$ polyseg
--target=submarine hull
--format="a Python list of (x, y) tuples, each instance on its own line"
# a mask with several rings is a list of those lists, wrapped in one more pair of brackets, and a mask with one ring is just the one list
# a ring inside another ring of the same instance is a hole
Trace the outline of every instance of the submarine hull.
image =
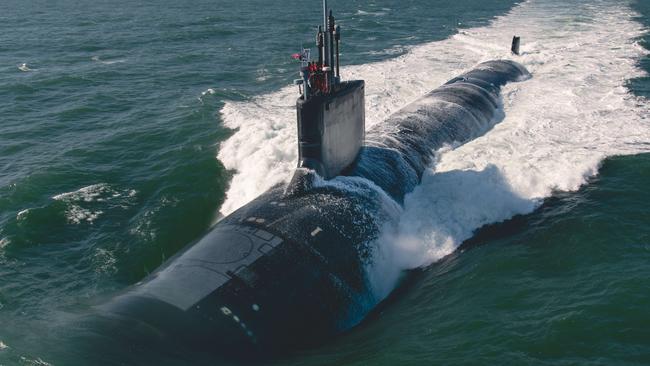
[(384, 224), (396, 215), (405, 195), (419, 183), (424, 169), (431, 165), (435, 151), (445, 144), (466, 142), (486, 132), (493, 124), (499, 112), (501, 86), (508, 82), (523, 80), (530, 76), (523, 66), (511, 61), (488, 61), (426, 95), (366, 132), (366, 142), (353, 166), (341, 177), (326, 181), (312, 170), (298, 168), (291, 184), (273, 188), (217, 223), (204, 236), (181, 251), (150, 276), (101, 307), (104, 316), (118, 319), (186, 342), (201, 348), (244, 354), (249, 350), (273, 350), (314, 343), (353, 327), (381, 300), (373, 292), (366, 270), (373, 260), (374, 244)]

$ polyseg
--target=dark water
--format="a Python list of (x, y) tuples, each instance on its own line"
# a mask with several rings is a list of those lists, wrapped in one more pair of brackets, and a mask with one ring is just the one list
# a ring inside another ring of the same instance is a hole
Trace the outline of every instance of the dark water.
[[(289, 84), (296, 69), (287, 56), (312, 41), (312, 25), (320, 21), (318, 2), (202, 1), (185, 4), (163, 0), (146, 2), (8, 1), (0, 3), (0, 365), (76, 364), (74, 356), (54, 363), (47, 355), (74, 316), (138, 280), (199, 235), (216, 220), (231, 177), (216, 158), (220, 143), (233, 133), (221, 126), (219, 111), (226, 101), (246, 101)], [(407, 283), (359, 328), (321, 347), (288, 355), (273, 364), (650, 364), (650, 192), (650, 154), (607, 158), (596, 177), (576, 192), (558, 192), (533, 213), (482, 229), (455, 254), (414, 274)], [(379, 1), (333, 2), (345, 31), (344, 58), (355, 65), (379, 61), (407, 52), (405, 46), (444, 39), (462, 28), (480, 26), (511, 8), (513, 1)], [(627, 82), (635, 94), (650, 97), (650, 79), (643, 77)], [(632, 5), (642, 15), (636, 20), (650, 26), (650, 3), (640, 0)], [(648, 58), (637, 60), (642, 68), (650, 70)], [(649, 37), (641, 42), (648, 49)]]

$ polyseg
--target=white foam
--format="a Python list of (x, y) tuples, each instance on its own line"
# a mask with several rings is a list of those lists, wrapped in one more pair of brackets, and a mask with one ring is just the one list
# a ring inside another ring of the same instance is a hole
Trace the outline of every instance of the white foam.
[[(132, 198), (138, 193), (134, 190), (125, 190), (119, 191), (114, 189), (109, 185), (105, 183), (99, 183), (83, 187), (75, 191), (58, 194), (52, 197), (54, 200), (66, 203), (66, 218), (70, 224), (79, 224), (83, 222), (92, 223), (105, 212), (97, 208), (98, 204), (104, 203), (110, 201), (112, 205), (117, 205), (123, 208), (127, 207), (131, 198)], [(29, 208), (18, 213), (17, 219), (23, 219), (29, 212)]]
[(52, 366), (52, 364), (45, 361), (40, 358), (32, 359), (22, 356), (20, 358), (22, 364), (32, 366)]
[(209, 88), (207, 89), (201, 93), (201, 96), (211, 95), (215, 94), (215, 90), (211, 88)]
[(24, 219), (27, 215), (29, 213), (30, 209), (28, 208), (29, 209), (24, 209), (18, 212), (16, 216), (16, 220), (20, 221), (20, 220)]
[[(644, 32), (642, 26), (632, 20), (635, 14), (624, 5), (601, 3), (578, 6), (558, 4), (554, 6), (530, 1), (516, 8), (508, 15), (497, 20), (489, 27), (469, 31), (453, 38), (469, 45), (472, 50), (492, 56), (496, 50), (493, 45), (515, 33), (522, 36), (524, 55), (519, 59), (534, 75), (533, 79), (519, 84), (510, 84), (504, 90), (505, 119), (485, 136), (452, 150), (441, 152), (437, 165), (426, 172), (420, 186), (406, 198), (404, 212), (397, 223), (385, 230), (379, 246), (381, 262), (373, 269), (379, 296), (385, 296), (393, 287), (401, 270), (427, 265), (451, 253), (479, 227), (533, 211), (555, 191), (575, 191), (596, 173), (603, 158), (614, 155), (631, 154), (647, 151), (642, 145), (650, 138), (649, 109), (645, 100), (633, 96), (624, 86), (627, 79), (643, 75), (635, 63), (648, 52), (633, 41)], [(593, 22), (578, 25), (571, 19), (578, 14)]]
[(264, 68), (263, 68), (256, 70), (256, 80), (260, 82), (262, 82), (268, 80), (271, 76), (271, 74), (268, 69)]
[(10, 347), (8, 346), (4, 343), (1, 341), (0, 342), (0, 351), (4, 350), (8, 348)]
[(386, 8), (382, 8), (382, 11), (377, 11), (375, 12), (371, 11), (357, 10), (357, 15), (361, 15), (362, 16), (366, 15), (375, 16), (381, 16), (386, 15), (386, 13), (391, 9)]
[(104, 60), (99, 57), (101, 56), (92, 56), (91, 59), (93, 61), (98, 62), (105, 65), (110, 65), (118, 63), (122, 63), (126, 62), (126, 59), (122, 59)]
[(70, 205), (66, 211), (66, 218), (69, 223), (75, 224), (79, 224), (84, 221), (92, 224), (104, 211), (98, 210), (94, 211), (89, 209), (86, 209), (76, 205)]
[(99, 183), (83, 187), (75, 191), (68, 192), (59, 194), (52, 197), (54, 200), (67, 201), (80, 201), (91, 202), (99, 199), (110, 190), (110, 186), (105, 183)]
[(105, 274), (109, 275), (113, 274), (117, 272), (117, 259), (114, 253), (108, 249), (102, 248), (97, 248), (94, 254), (92, 259), (94, 268), (96, 273), (101, 274)]
[[(379, 297), (385, 295), (393, 286), (401, 270), (427, 265), (452, 252), (479, 227), (532, 211), (556, 190), (575, 191), (598, 171), (599, 164), (607, 156), (645, 152), (650, 135), (650, 111), (646, 100), (635, 97), (625, 87), (626, 80), (645, 74), (637, 65), (638, 60), (648, 54), (636, 41), (645, 31), (626, 1), (542, 2), (532, 0), (519, 5), (487, 26), (464, 30), (446, 40), (411, 47), (405, 55), (381, 62), (342, 68), (342, 74), (350, 79), (366, 79), (367, 128), (382, 121), (397, 109), (480, 62), (497, 58), (510, 58), (509, 47), (513, 34), (522, 36), (522, 56), (515, 58), (531, 71), (534, 79), (521, 83), (510, 84), (503, 89), (505, 119), (486, 135), (460, 147), (439, 152), (438, 163), (424, 174), (422, 184), (407, 197), (400, 219), (387, 223), (379, 242), (378, 263), (372, 271)], [(286, 87), (274, 93), (261, 96), (249, 102), (227, 102), (221, 112), (225, 126), (238, 130), (221, 147), (218, 158), (235, 173), (221, 212), (227, 214), (255, 197), (274, 184), (288, 180), (296, 163), (295, 103), (296, 87)]]
[[(5, 237), (0, 239), (0, 264), (3, 264), (5, 259), (5, 253), (4, 248), (5, 248), (10, 244), (11, 244), (10, 240), (7, 238)], [(3, 305), (0, 301), (0, 310), (2, 309)]]

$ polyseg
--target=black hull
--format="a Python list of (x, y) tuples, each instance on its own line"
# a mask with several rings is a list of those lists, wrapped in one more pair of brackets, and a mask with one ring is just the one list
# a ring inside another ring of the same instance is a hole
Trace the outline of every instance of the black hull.
[(218, 349), (244, 354), (251, 350), (277, 349), (316, 342), (346, 330), (359, 323), (381, 299), (374, 295), (366, 273), (367, 265), (372, 262), (373, 246), (382, 226), (393, 214), (392, 209), (402, 203), (405, 195), (419, 183), (424, 169), (432, 163), (434, 151), (448, 143), (468, 141), (486, 132), (493, 124), (499, 108), (499, 89), (507, 82), (526, 79), (530, 75), (522, 66), (510, 61), (490, 61), (433, 91), (366, 133), (367, 144), (346, 176), (327, 182), (307, 169), (298, 169), (291, 185), (275, 187), (219, 222), (200, 239), (175, 256), (150, 276), (100, 308), (106, 317), (145, 324), (156, 333), (169, 334), (205, 349)]

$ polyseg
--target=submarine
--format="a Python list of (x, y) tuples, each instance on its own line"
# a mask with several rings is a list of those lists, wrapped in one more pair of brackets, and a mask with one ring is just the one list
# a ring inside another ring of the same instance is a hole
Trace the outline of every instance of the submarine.
[(172, 343), (181, 342), (197, 349), (244, 355), (249, 353), (308, 346), (349, 330), (360, 322), (383, 299), (374, 293), (368, 270), (376, 256), (375, 246), (383, 225), (394, 216), (394, 208), (403, 204), (405, 196), (418, 185), (426, 168), (432, 165), (437, 150), (447, 144), (467, 142), (489, 131), (500, 112), (500, 90), (506, 83), (521, 81), (531, 77), (525, 67), (511, 60), (487, 61), (445, 83), (368, 130), (365, 126), (365, 85), (363, 80), (342, 80), (339, 63), (341, 30), (324, 0), (322, 25), (318, 27), (316, 42), (318, 57), (313, 61), (307, 49), (296, 56), (300, 62), (300, 78), (295, 80), (299, 93), (296, 103), (298, 164), (290, 183), (277, 185), (221, 220), (143, 280), (98, 307), (107, 324), (121, 324), (125, 338), (134, 339), (145, 333)]

